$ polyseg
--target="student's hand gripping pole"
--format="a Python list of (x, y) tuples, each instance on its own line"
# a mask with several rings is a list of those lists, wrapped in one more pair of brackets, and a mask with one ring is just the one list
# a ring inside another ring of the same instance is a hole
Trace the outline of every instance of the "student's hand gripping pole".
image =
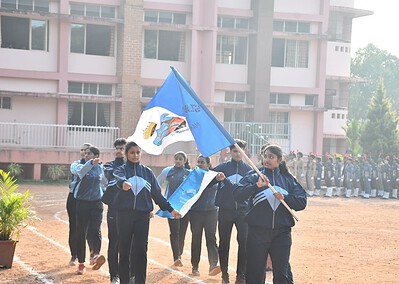
[[(246, 154), (239, 146), (236, 142), (234, 145), (236, 149), (240, 152), (242, 156), (251, 167), (256, 171), (259, 176), (263, 179), (263, 175), (252, 161)], [(284, 200), (280, 200), (280, 201), (286, 208), (291, 214), (296, 221), (299, 221), (299, 219), (297, 215), (295, 213), (287, 204)], [(271, 184), (269, 182), (268, 186), (273, 193), (274, 194), (277, 192)]]

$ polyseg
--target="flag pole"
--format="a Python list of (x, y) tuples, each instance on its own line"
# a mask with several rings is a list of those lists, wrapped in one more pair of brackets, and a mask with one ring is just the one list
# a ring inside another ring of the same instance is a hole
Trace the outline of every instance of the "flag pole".
[[(253, 162), (246, 154), (236, 142), (234, 145), (236, 149), (240, 152), (242, 156), (245, 160), (256, 172), (261, 178), (264, 176), (259, 170)], [(280, 201), (286, 208), (291, 214), (296, 221), (299, 221), (299, 219), (297, 215), (295, 213), (288, 205), (284, 200), (280, 200)], [(269, 185), (268, 186), (273, 193), (274, 195), (277, 191), (274, 188), (269, 181)]]

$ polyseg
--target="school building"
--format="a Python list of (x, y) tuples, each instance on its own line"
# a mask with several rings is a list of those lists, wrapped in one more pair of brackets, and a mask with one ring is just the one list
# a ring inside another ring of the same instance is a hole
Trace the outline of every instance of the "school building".
[[(348, 88), (357, 81), (350, 76), (351, 25), (355, 18), (372, 14), (372, 12), (354, 8), (354, 0), (153, 0), (85, 0), (0, 0), (0, 168), (6, 169), (10, 162), (23, 164), (25, 179), (44, 179), (48, 165), (68, 164), (79, 158), (79, 146), (88, 141), (100, 147), (104, 161), (113, 160), (113, 139), (131, 135), (143, 109), (169, 74), (171, 64), (181, 73), (208, 107), (233, 137), (248, 141), (248, 152), (254, 157), (265, 142), (279, 143), (286, 152), (299, 150), (305, 153), (345, 152), (345, 134), (342, 128), (347, 118)], [(143, 162), (150, 166), (164, 166), (173, 164), (171, 157), (176, 150), (184, 150), (194, 157), (198, 152), (192, 142), (172, 146), (161, 156), (143, 155)]]

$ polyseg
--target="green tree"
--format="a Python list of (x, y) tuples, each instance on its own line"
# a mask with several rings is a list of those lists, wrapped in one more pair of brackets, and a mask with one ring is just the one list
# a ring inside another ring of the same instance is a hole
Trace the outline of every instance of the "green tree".
[(365, 80), (360, 83), (352, 85), (350, 89), (349, 106), (349, 117), (352, 119), (365, 119), (369, 102), (377, 89), (380, 80), (382, 77), (388, 94), (392, 99), (392, 104), (395, 109), (399, 109), (399, 58), (389, 53), (388, 51), (379, 49), (374, 44), (368, 44), (365, 48), (359, 49), (352, 60), (351, 67), (351, 76), (363, 79)]
[(391, 99), (387, 97), (386, 91), (384, 86), (384, 82), (381, 78), (381, 80), (375, 95), (372, 98), (368, 108), (367, 117), (360, 139), (365, 154), (372, 153), (372, 157), (380, 154), (393, 156), (397, 154), (399, 149), (398, 132), (397, 128), (399, 119), (396, 115), (395, 111), (392, 110)]
[(363, 126), (361, 121), (353, 119), (354, 120), (348, 120), (346, 124), (343, 128), (346, 134), (348, 148), (352, 153), (355, 157), (356, 156), (362, 152), (362, 148), (360, 142), (360, 137), (362, 132), (362, 128)]

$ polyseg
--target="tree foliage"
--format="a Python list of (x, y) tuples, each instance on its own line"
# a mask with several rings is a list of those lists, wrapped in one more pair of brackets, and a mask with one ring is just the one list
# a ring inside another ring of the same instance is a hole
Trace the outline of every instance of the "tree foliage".
[(399, 119), (396, 115), (395, 111), (392, 110), (391, 99), (387, 96), (383, 80), (381, 80), (375, 94), (372, 98), (368, 108), (367, 117), (360, 139), (361, 144), (365, 153), (370, 154), (375, 157), (381, 154), (390, 156), (397, 155), (399, 149), (398, 130), (397, 128)]
[(346, 124), (343, 128), (346, 134), (348, 148), (352, 153), (355, 156), (362, 153), (362, 148), (360, 143), (360, 139), (363, 128), (363, 126), (362, 121), (361, 121), (354, 119), (352, 120), (348, 120)]
[(399, 58), (389, 53), (388, 51), (379, 49), (374, 44), (368, 44), (365, 48), (359, 49), (352, 60), (351, 67), (352, 76), (364, 79), (365, 82), (353, 85), (350, 90), (349, 105), (349, 117), (352, 119), (365, 119), (369, 102), (377, 89), (380, 80), (382, 77), (388, 94), (392, 99), (393, 107), (398, 110), (399, 106)]

